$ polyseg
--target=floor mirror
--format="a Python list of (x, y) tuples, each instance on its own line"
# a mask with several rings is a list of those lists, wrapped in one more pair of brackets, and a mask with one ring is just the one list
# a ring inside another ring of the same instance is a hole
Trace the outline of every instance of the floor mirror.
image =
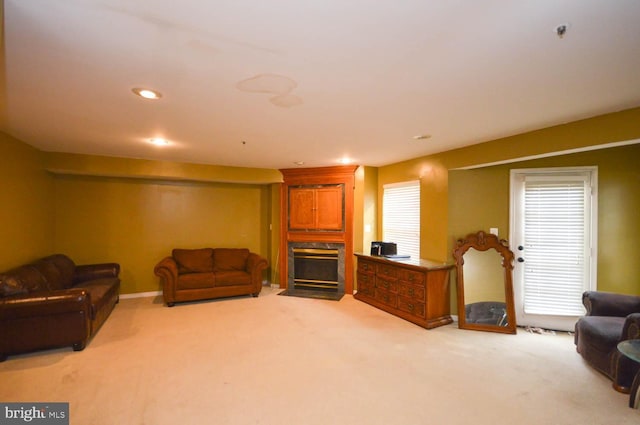
[(464, 329), (488, 331), (511, 334), (516, 334), (515, 312), (513, 290), (513, 268), (514, 254), (509, 248), (507, 240), (499, 239), (496, 235), (479, 231), (457, 241), (453, 254), (456, 264), (458, 320), (459, 328)]

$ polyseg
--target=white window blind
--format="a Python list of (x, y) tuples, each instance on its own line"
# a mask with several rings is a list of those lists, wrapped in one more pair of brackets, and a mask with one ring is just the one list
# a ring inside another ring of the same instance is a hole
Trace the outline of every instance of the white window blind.
[(394, 242), (397, 244), (398, 254), (404, 254), (416, 259), (420, 258), (420, 181), (411, 181), (400, 183), (383, 185), (383, 240), (387, 242)]
[(589, 286), (590, 225), (590, 197), (591, 191), (589, 177), (584, 175), (560, 177), (526, 176), (524, 184), (524, 200), (525, 204), (524, 227), (524, 312), (528, 314), (542, 314), (564, 316), (576, 316), (584, 314), (582, 303), (582, 294)]

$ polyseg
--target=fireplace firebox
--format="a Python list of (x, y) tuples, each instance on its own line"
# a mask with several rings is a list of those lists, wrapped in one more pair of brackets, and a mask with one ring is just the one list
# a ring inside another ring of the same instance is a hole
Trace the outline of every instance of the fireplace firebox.
[(301, 291), (307, 292), (311, 291), (327, 293), (344, 294), (344, 244), (330, 243), (290, 243), (288, 252), (289, 262), (289, 277), (288, 287), (292, 292)]
[(338, 249), (293, 248), (294, 268), (294, 289), (329, 291), (338, 291)]

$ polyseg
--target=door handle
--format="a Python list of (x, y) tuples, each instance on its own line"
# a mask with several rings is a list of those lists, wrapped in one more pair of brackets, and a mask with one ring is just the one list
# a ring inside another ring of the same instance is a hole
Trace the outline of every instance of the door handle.
[(525, 262), (525, 259), (523, 257), (519, 257), (518, 256), (517, 261), (521, 263)]

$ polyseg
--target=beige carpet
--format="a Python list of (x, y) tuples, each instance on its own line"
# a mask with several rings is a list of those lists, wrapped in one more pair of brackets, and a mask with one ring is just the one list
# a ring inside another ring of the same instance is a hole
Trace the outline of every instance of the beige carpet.
[(517, 336), (458, 330), (454, 324), (428, 331), (346, 296), (340, 302), (281, 296), (267, 287), (258, 298), (245, 297), (164, 307), (159, 298), (123, 299), (97, 335), (83, 352), (62, 349), (11, 357), (0, 365), (0, 401), (70, 401), (71, 425), (127, 424), (148, 425), (179, 424), (422, 424), (613, 424), (640, 424), (640, 412), (627, 407), (628, 396), (615, 392), (608, 380), (588, 367), (576, 352), (571, 335), (533, 335), (520, 329)]

